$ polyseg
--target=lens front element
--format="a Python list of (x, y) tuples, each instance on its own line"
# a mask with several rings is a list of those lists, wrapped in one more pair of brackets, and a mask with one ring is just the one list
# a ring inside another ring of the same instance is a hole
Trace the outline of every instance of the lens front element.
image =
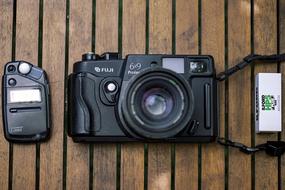
[(159, 88), (154, 88), (145, 92), (145, 93), (143, 96), (142, 107), (145, 114), (149, 114), (150, 116), (157, 117), (165, 117), (169, 115), (173, 108), (173, 99), (169, 93), (163, 89)]

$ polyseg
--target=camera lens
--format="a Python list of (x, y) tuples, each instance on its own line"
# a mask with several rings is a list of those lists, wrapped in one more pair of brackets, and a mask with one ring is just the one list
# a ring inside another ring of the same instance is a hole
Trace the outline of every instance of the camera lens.
[(145, 92), (145, 93), (143, 96), (142, 106), (143, 110), (146, 114), (149, 114), (155, 117), (156, 116), (166, 116), (170, 113), (173, 108), (173, 99), (169, 93), (163, 89), (159, 88), (154, 88)]
[(122, 119), (127, 131), (131, 131), (144, 138), (158, 139), (162, 139), (174, 136), (186, 127), (191, 118), (194, 106), (193, 103), (193, 93), (187, 81), (178, 74), (169, 70), (161, 68), (152, 68), (142, 72), (134, 77), (127, 88), (123, 99), (119, 103), (121, 107)]

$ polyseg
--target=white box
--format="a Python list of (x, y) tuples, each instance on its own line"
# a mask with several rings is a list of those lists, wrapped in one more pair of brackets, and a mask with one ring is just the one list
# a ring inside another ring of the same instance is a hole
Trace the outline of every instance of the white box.
[(282, 116), (281, 109), (282, 104), (281, 99), (281, 73), (260, 73), (256, 75), (255, 82), (255, 119), (256, 123), (255, 124), (255, 128), (257, 133), (266, 132), (279, 132), (282, 130), (281, 119)]

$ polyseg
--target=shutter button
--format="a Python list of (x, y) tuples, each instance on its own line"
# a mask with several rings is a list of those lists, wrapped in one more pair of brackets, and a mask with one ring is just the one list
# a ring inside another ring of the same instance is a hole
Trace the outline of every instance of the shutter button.
[(21, 74), (28, 74), (30, 72), (31, 68), (31, 66), (27, 63), (23, 63), (25, 62), (21, 63), (20, 64), (18, 69)]

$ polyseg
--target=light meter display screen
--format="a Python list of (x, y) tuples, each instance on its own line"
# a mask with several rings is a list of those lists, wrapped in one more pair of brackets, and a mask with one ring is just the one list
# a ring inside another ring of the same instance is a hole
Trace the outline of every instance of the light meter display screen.
[(33, 102), (41, 102), (41, 93), (40, 89), (24, 89), (18, 90), (19, 89), (15, 90), (10, 90), (10, 95), (9, 93), (10, 98), (9, 99), (9, 103), (16, 103)]

